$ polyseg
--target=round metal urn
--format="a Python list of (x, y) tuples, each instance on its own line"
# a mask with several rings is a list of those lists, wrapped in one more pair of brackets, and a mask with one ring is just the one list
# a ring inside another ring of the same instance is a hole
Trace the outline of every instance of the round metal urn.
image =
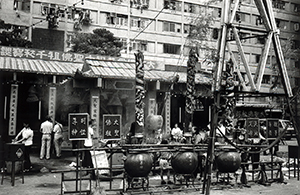
[(224, 152), (220, 154), (216, 157), (216, 164), (219, 172), (224, 173), (232, 173), (236, 171), (240, 168), (241, 162), (241, 157), (239, 153), (237, 152)]
[(125, 170), (129, 176), (134, 177), (147, 177), (150, 172), (152, 168), (153, 160), (150, 154), (146, 153), (138, 153), (136, 154), (130, 154), (128, 155), (126, 161), (125, 159), (124, 166)]
[(171, 165), (174, 171), (179, 174), (190, 174), (194, 172), (198, 166), (198, 157), (196, 153), (194, 152), (179, 152), (172, 156), (171, 163)]

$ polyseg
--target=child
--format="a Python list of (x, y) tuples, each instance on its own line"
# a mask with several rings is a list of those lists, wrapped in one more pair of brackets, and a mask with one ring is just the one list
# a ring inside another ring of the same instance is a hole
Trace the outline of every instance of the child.
[[(170, 179), (170, 169), (171, 167), (170, 162), (172, 155), (172, 153), (167, 151), (162, 151), (160, 154), (159, 161), (160, 170), (161, 182), (162, 185), (167, 184), (173, 184), (172, 180), (171, 182)], [(167, 182), (165, 181), (163, 177), (164, 172), (167, 172)], [(168, 140), (167, 139), (163, 139), (161, 143), (162, 144), (168, 144)], [(167, 146), (166, 148), (162, 148), (162, 150), (166, 149), (167, 150)]]

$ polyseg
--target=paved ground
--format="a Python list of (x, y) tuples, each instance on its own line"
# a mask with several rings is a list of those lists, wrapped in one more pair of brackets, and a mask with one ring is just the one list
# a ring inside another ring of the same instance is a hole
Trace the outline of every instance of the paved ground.
[[(25, 173), (25, 182), (23, 185), (20, 175), (17, 175), (15, 179), (15, 185), (11, 187), (10, 179), (10, 175), (5, 175), (4, 178), (3, 185), (0, 185), (0, 194), (19, 195), (19, 194), (26, 195), (56, 195), (60, 194), (61, 188), (61, 173), (52, 173), (48, 171), (75, 169), (69, 165), (74, 162), (76, 158), (70, 154), (64, 154), (64, 157), (60, 159), (40, 160), (36, 153), (31, 157), (33, 164), (33, 169), (31, 172)], [(225, 185), (221, 183), (217, 183), (213, 182), (210, 192), (211, 195), (248, 195), (252, 194), (269, 195), (281, 195), (285, 194), (290, 195), (300, 195), (300, 181), (293, 177), (288, 180), (288, 175), (287, 168), (283, 168), (285, 183), (280, 183), (274, 182), (269, 185), (271, 186), (260, 185), (250, 181), (248, 186), (241, 186), (239, 179), (236, 184), (234, 179), (230, 180), (229, 185)], [(150, 177), (150, 189), (157, 194), (164, 194), (168, 193), (173, 194), (201, 194), (201, 190), (197, 192), (197, 188), (201, 189), (201, 181), (196, 181), (195, 187), (189, 186), (190, 187), (173, 185), (167, 186), (161, 186), (159, 176), (155, 175)], [(122, 189), (122, 180), (115, 179), (111, 184), (113, 188), (118, 188)], [(64, 190), (71, 190), (75, 189), (74, 182), (67, 182), (64, 186)], [(100, 188), (109, 189), (110, 183), (107, 181), (101, 181)], [(90, 187), (86, 181), (82, 181), (81, 189), (84, 190)], [(115, 191), (111, 192), (105, 190), (102, 194), (121, 194)], [(66, 176), (70, 178), (72, 177), (76, 177), (74, 173), (67, 173)], [(285, 146), (279, 148), (282, 153), (286, 153), (286, 147)], [(124, 194), (136, 194), (137, 190), (133, 191), (132, 190)], [(83, 173), (81, 178), (87, 178), (84, 173)], [(92, 188), (96, 185), (93, 181)], [(215, 181), (215, 175), (213, 175), (213, 181)], [(246, 175), (250, 178), (251, 178), (251, 175)], [(137, 191), (142, 192), (142, 189)]]

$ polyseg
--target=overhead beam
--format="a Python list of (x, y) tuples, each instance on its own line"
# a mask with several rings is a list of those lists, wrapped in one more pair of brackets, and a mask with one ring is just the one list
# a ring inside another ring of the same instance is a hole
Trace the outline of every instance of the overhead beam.
[(259, 12), (261, 17), (263, 20), (264, 25), (268, 32), (269, 31), (271, 30), (271, 26), (270, 21), (268, 16), (267, 11), (264, 4), (262, 0), (254, 0), (256, 4), (256, 6)]
[(219, 58), (217, 63), (217, 67), (215, 78), (215, 85), (213, 85), (212, 91), (219, 91), (221, 88), (221, 81), (224, 62), (225, 51), (226, 41), (228, 30), (228, 18), (230, 6), (230, 3), (225, 1), (223, 4), (223, 8), (222, 15), (223, 17), (221, 25), (222, 25), (221, 38), (219, 44), (219, 49), (218, 56)]
[(288, 75), (286, 68), (285, 60), (284, 59), (282, 49), (280, 42), (279, 35), (279, 29), (277, 28), (275, 19), (274, 14), (272, 8), (272, 4), (270, 0), (264, 0), (266, 1), (267, 9), (270, 19), (271, 23), (271, 26), (274, 33), (273, 39), (273, 43), (276, 56), (279, 63), (279, 67), (284, 83), (284, 88), (289, 98), (291, 98), (293, 95)]
[(242, 45), (241, 41), (240, 41), (238, 33), (236, 28), (233, 26), (232, 28), (235, 38), (237, 46), (238, 49), (246, 71), (247, 76), (249, 80), (250, 85), (253, 91), (257, 91), (250, 69), (249, 65), (246, 59), (246, 58)]
[(239, 69), (238, 68), (238, 64), (232, 51), (231, 48), (230, 44), (227, 42), (227, 47), (228, 51), (230, 54), (232, 61), (234, 65), (234, 69), (237, 73), (239, 79), (244, 90), (245, 88), (246, 90), (246, 84), (242, 75)]
[(256, 73), (254, 77), (254, 81), (256, 82), (256, 87), (259, 92), (261, 85), (265, 69), (268, 56), (270, 49), (271, 44), (272, 42), (273, 32), (270, 32), (267, 38), (264, 49), (262, 53), (262, 58), (260, 59)]
[(240, 0), (236, 0), (235, 2), (233, 11), (231, 13), (231, 17), (229, 21), (230, 24), (234, 22), (233, 21), (235, 17), (237, 10), (239, 6)]

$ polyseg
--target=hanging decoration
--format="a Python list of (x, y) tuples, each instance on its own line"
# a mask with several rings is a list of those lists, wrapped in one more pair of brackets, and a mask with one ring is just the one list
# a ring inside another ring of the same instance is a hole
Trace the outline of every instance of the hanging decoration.
[(136, 119), (135, 117), (136, 122), (135, 133), (143, 133), (144, 121), (144, 100), (145, 96), (144, 81), (144, 57), (142, 52), (140, 51), (139, 50), (137, 54), (135, 54), (136, 75), (136, 84), (135, 107), (135, 111)]
[(189, 59), (187, 63), (187, 75), (186, 94), (186, 104), (185, 109), (186, 111), (185, 130), (188, 131), (188, 127), (191, 121), (191, 117), (193, 113), (194, 109), (195, 101), (195, 66), (198, 60), (198, 55), (195, 49), (191, 49), (189, 55)]
[(56, 99), (56, 87), (50, 87), (49, 90), (49, 109), (48, 113), (50, 117), (51, 115), (53, 118), (51, 119), (55, 120), (55, 115)]
[(17, 115), (17, 111), (18, 93), (18, 85), (16, 84), (12, 84), (11, 86), (11, 90), (10, 107), (9, 125), (9, 136), (15, 136), (16, 134), (16, 129)]

